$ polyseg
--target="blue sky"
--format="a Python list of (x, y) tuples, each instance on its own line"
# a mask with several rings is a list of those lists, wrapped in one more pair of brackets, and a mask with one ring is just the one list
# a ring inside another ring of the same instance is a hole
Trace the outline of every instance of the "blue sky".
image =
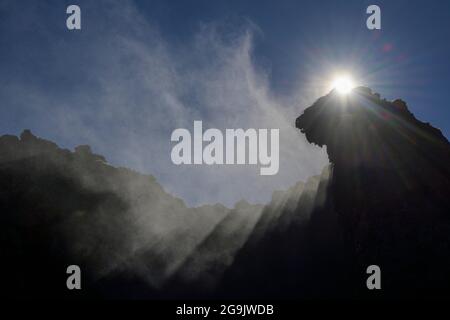
[[(450, 65), (448, 61), (450, 54), (450, 3), (445, 1), (338, 1), (334, 0), (304, 1), (263, 1), (144, 1), (137, 6), (152, 20), (156, 22), (167, 37), (176, 42), (188, 41), (198, 28), (199, 24), (214, 21), (235, 21), (238, 26), (242, 18), (252, 22), (258, 29), (255, 44), (254, 56), (257, 63), (269, 68), (271, 72), (271, 87), (281, 94), (297, 89), (298, 83), (308, 79), (308, 73), (313, 72), (308, 65), (313, 63), (317, 52), (330, 66), (354, 67), (361, 69), (362, 83), (372, 87), (388, 98), (400, 97), (408, 101), (417, 116), (441, 128), (448, 138), (450, 131), (449, 117), (450, 112), (445, 99), (445, 94), (450, 78)], [(365, 10), (369, 4), (378, 4), (382, 11), (382, 32), (369, 31), (364, 27), (367, 16)]]
[[(352, 73), (358, 83), (369, 86), (388, 99), (403, 98), (417, 118), (439, 127), (448, 138), (450, 131), (448, 92), (450, 80), (450, 2), (437, 1), (173, 1), (44, 1), (2, 0), (0, 7), (0, 134), (18, 134), (26, 128), (69, 149), (88, 142), (96, 152), (104, 154), (112, 164), (130, 167), (156, 176), (166, 189), (193, 204), (220, 202), (231, 205), (242, 197), (254, 202), (268, 201), (273, 190), (286, 188), (320, 171), (327, 162), (325, 151), (308, 145), (292, 126), (296, 115), (327, 91), (331, 75), (342, 70)], [(282, 127), (280, 173), (274, 177), (258, 177), (256, 168), (242, 167), (237, 168), (177, 167), (170, 162), (170, 132), (179, 127), (191, 128), (194, 120), (203, 120), (205, 126), (218, 128), (253, 127), (259, 128)], [(65, 10), (68, 4), (78, 4), (82, 11), (82, 31), (70, 32), (65, 27)], [(380, 5), (382, 15), (382, 31), (371, 31), (366, 28), (366, 7), (371, 4)]]

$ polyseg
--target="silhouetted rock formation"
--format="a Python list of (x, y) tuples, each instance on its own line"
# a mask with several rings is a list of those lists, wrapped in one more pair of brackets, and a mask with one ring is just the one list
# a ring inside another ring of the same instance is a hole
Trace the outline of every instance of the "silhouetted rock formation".
[[(220, 205), (189, 208), (182, 201), (165, 192), (153, 177), (110, 166), (102, 156), (93, 154), (89, 146), (78, 146), (74, 152), (61, 149), (54, 143), (38, 138), (26, 129), (19, 138), (7, 135), (0, 137), (0, 206), (1, 232), (0, 251), (3, 295), (11, 297), (41, 297), (81, 298), (92, 297), (148, 298), (200, 297), (255, 298), (373, 297), (450, 296), (450, 144), (439, 130), (416, 119), (402, 100), (386, 101), (362, 86), (346, 96), (333, 92), (319, 99), (295, 121), (310, 143), (326, 146), (331, 164), (319, 175), (299, 183), (288, 190), (274, 192), (271, 202), (265, 206), (251, 205), (242, 200), (231, 210)], [(71, 264), (81, 265), (83, 272), (83, 290), (79, 292), (65, 289), (66, 267)], [(366, 287), (366, 267), (372, 264), (380, 265), (382, 273), (382, 291), (369, 291)]]
[(416, 119), (401, 99), (390, 102), (381, 99), (368, 88), (357, 88), (351, 95), (343, 97), (334, 92), (320, 99), (297, 118), (296, 125), (306, 136), (309, 142), (325, 145), (334, 170), (329, 191), (345, 235), (345, 246), (350, 249), (359, 270), (370, 264), (377, 264), (383, 269), (384, 289), (388, 294), (449, 295), (450, 283), (450, 199), (450, 144), (438, 129)]
[[(329, 179), (321, 178), (322, 189), (315, 192), (314, 199), (321, 199), (305, 212), (304, 200), (300, 199), (294, 211), (283, 209), (276, 216), (311, 217), (300, 223), (291, 223), (287, 230), (280, 225), (281, 217), (272, 224), (273, 231), (265, 234), (257, 243), (249, 243), (237, 258), (234, 267), (229, 270), (225, 294), (239, 292), (246, 297), (369, 297), (450, 296), (450, 145), (439, 130), (416, 119), (401, 99), (391, 102), (380, 99), (380, 94), (373, 94), (370, 89), (361, 87), (346, 96), (333, 92), (319, 99), (296, 120), (296, 125), (306, 136), (309, 142), (326, 147), (331, 162)], [(366, 268), (373, 264), (380, 266), (382, 273), (382, 291), (369, 291), (366, 287)], [(271, 209), (271, 215), (280, 209)]]

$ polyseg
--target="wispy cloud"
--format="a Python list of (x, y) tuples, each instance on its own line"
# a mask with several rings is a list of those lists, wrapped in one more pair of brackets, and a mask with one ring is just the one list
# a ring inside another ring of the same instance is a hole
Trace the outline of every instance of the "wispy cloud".
[[(310, 145), (294, 127), (294, 120), (304, 106), (301, 97), (275, 97), (270, 88), (269, 71), (256, 65), (252, 56), (253, 35), (256, 29), (249, 21), (237, 27), (223, 23), (211, 23), (198, 26), (197, 33), (184, 43), (174, 43), (164, 38), (155, 25), (139, 12), (132, 2), (119, 1), (82, 5), (85, 12), (83, 29), (79, 35), (58, 34), (42, 26), (41, 36), (49, 40), (44, 47), (53, 60), (43, 62), (52, 79), (61, 78), (62, 83), (55, 85), (24, 81), (25, 76), (18, 77), (2, 89), (1, 96), (18, 106), (27, 117), (20, 120), (22, 124), (36, 130), (38, 134), (68, 145), (89, 143), (97, 153), (104, 154), (111, 163), (130, 167), (155, 176), (167, 190), (193, 204), (220, 202), (230, 206), (243, 197), (251, 202), (268, 202), (274, 189), (284, 189), (321, 171), (328, 161), (325, 151)], [(260, 177), (257, 166), (175, 166), (170, 159), (171, 144), (170, 135), (175, 128), (185, 127), (192, 130), (193, 120), (202, 120), (205, 128), (280, 128), (280, 170), (277, 175)], [(90, 11), (101, 8), (99, 16), (89, 16)], [(3, 106), (2, 114), (8, 113), (7, 106)]]

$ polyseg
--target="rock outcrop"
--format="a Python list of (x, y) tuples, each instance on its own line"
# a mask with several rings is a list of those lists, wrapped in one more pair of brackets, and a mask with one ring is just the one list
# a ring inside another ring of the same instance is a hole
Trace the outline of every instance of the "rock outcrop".
[[(403, 100), (387, 101), (363, 87), (355, 89), (349, 96), (333, 92), (319, 99), (296, 119), (296, 125), (311, 143), (326, 147), (331, 164), (327, 175), (323, 176), (312, 194), (313, 206), (305, 209), (305, 200), (300, 197), (294, 210), (285, 208), (271, 209), (270, 216), (278, 217), (271, 225), (271, 230), (242, 250), (233, 267), (229, 270), (224, 292), (228, 297), (237, 291), (245, 297), (322, 297), (363, 297), (372, 298), (439, 297), (450, 296), (450, 144), (438, 129), (416, 119)], [(382, 272), (382, 291), (369, 291), (366, 286), (366, 268), (371, 265), (378, 265)], [(283, 223), (288, 216), (291, 222), (286, 228)]]

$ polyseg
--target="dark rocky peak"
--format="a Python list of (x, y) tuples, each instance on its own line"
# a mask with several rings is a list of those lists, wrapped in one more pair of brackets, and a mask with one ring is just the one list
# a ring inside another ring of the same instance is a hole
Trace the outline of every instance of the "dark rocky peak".
[(86, 145), (80, 145), (75, 148), (74, 152), (70, 152), (69, 150), (59, 148), (57, 144), (53, 142), (40, 138), (33, 134), (30, 130), (26, 129), (21, 134), (19, 138), (12, 135), (6, 135), (0, 136), (0, 159), (2, 162), (11, 161), (32, 157), (41, 156), (56, 160), (59, 158), (69, 159), (74, 157), (74, 156), (83, 161), (97, 161), (106, 162), (106, 160), (103, 156), (93, 153), (90, 146)]
[(331, 162), (335, 164), (353, 166), (391, 166), (393, 161), (397, 161), (396, 165), (408, 163), (418, 157), (439, 157), (443, 159), (450, 159), (450, 145), (439, 129), (420, 121), (410, 112), (406, 103), (401, 98), (391, 102), (381, 98), (379, 94), (373, 93), (370, 88), (358, 87), (347, 95), (342, 95), (334, 90), (327, 95), (319, 99), (311, 106), (305, 109), (303, 113), (296, 120), (296, 125), (306, 136), (307, 140), (320, 146), (327, 146), (327, 151)]

